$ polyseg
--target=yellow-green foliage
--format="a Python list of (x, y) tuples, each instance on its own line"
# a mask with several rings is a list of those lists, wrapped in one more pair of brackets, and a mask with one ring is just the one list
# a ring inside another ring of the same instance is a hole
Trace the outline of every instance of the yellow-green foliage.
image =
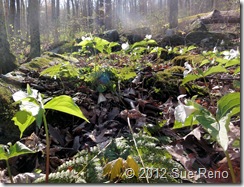
[(205, 58), (201, 55), (194, 55), (187, 54), (183, 55), (177, 56), (172, 60), (172, 64), (176, 66), (184, 66), (184, 64), (187, 60), (190, 64), (190, 62), (200, 62)]

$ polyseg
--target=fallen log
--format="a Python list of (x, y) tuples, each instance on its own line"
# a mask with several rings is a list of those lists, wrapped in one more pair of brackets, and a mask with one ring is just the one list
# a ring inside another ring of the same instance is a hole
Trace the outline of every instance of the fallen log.
[(240, 12), (236, 10), (222, 11), (217, 10), (215, 9), (208, 15), (204, 17), (201, 17), (199, 18), (203, 24), (207, 24), (222, 23), (240, 23)]

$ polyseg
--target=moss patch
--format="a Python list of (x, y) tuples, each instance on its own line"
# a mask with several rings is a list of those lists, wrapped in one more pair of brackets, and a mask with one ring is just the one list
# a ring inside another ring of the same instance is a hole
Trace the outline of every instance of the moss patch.
[(156, 75), (152, 77), (146, 81), (146, 86), (152, 93), (153, 97), (157, 98), (158, 100), (165, 101), (170, 97), (177, 97), (179, 94), (179, 85), (181, 82), (182, 77), (181, 75), (183, 74), (184, 68), (180, 66), (174, 66), (170, 68), (163, 71), (160, 71), (155, 74)]
[(43, 67), (48, 66), (49, 66), (49, 65), (52, 60), (53, 59), (47, 56), (41, 56), (43, 57), (38, 57), (33, 59), (29, 62), (21, 65), (21, 67), (25, 67), (23, 68), (34, 71), (40, 71)]
[(19, 131), (18, 127), (14, 125), (14, 124), (11, 120), (17, 110), (17, 107), (14, 103), (13, 105), (14, 102), (12, 98), (12, 94), (14, 94), (10, 91), (12, 90), (16, 91), (18, 89), (11, 85), (6, 83), (0, 79), (0, 125), (0, 142), (1, 144), (5, 144), (9, 142), (13, 142), (18, 140), (19, 138)]

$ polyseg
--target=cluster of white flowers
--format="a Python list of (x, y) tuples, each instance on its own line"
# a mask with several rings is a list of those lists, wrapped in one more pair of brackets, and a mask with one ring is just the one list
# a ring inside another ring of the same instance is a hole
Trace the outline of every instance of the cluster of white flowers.
[(240, 54), (239, 50), (230, 49), (232, 50), (228, 51), (224, 51), (223, 54), (225, 56), (224, 59), (230, 60), (235, 58), (239, 56), (240, 56)]

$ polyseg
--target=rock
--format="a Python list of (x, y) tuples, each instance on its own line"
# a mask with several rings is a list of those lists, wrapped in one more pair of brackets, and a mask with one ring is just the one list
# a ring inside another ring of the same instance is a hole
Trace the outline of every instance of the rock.
[(159, 46), (162, 47), (170, 46), (173, 47), (181, 45), (185, 45), (185, 41), (184, 37), (180, 36), (175, 34), (176, 35), (168, 36), (164, 37), (159, 43)]
[(130, 44), (134, 44), (134, 43), (142, 41), (145, 37), (146, 35), (150, 35), (151, 33), (151, 29), (148, 27), (143, 27), (141, 28), (137, 28), (129, 31), (122, 34), (122, 36), (125, 36), (127, 40)]
[(108, 30), (104, 32), (104, 37), (102, 38), (110, 42), (119, 42), (120, 41), (119, 34), (117, 30)]
[(234, 36), (233, 34), (225, 33), (227, 34), (216, 32), (210, 32), (194, 31), (196, 32), (191, 32), (188, 34), (187, 34), (185, 38), (187, 46), (188, 45), (198, 45), (202, 47), (206, 47), (209, 49), (213, 49), (216, 45), (220, 45), (220, 44), (222, 40), (226, 42), (224, 43), (229, 43), (230, 40), (234, 38)]

